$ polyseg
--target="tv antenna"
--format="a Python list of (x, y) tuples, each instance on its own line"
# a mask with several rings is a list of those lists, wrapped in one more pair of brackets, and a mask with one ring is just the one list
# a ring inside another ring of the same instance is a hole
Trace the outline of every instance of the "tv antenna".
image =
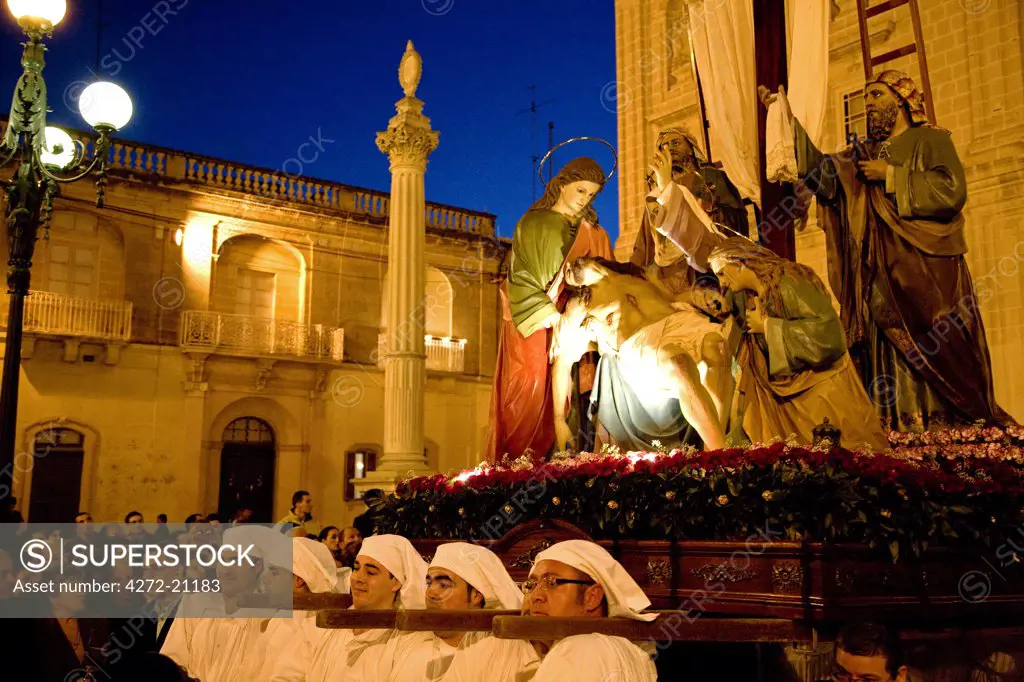
[[(553, 98), (540, 103), (536, 102), (536, 85), (527, 86), (531, 91), (531, 102), (529, 107), (518, 112), (516, 116), (528, 113), (531, 113), (531, 174), (533, 181), (533, 201), (536, 201), (538, 165), (543, 156), (537, 153), (536, 146), (536, 133), (537, 113), (539, 108), (552, 103), (556, 100)], [(549, 150), (553, 145), (553, 133), (554, 123), (549, 121)]]

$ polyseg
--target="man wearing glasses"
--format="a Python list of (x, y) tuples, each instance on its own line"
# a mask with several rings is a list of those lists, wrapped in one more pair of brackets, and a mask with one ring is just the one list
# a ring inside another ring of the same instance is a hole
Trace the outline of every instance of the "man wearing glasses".
[(831, 679), (837, 682), (907, 682), (909, 672), (898, 636), (895, 632), (881, 624), (871, 623), (849, 624), (841, 630), (835, 642)]
[[(594, 543), (581, 540), (570, 540), (556, 544), (539, 554), (523, 587), (526, 597), (524, 607), (529, 616), (547, 617), (602, 618), (628, 618), (647, 621), (653, 620), (657, 615), (640, 613), (650, 606), (650, 601), (629, 574), (606, 550)], [(619, 682), (654, 682), (657, 678), (656, 669), (649, 655), (627, 639), (597, 634), (571, 636), (554, 642), (533, 643), (543, 657), (533, 682), (559, 682), (570, 679), (589, 680), (615, 680)]]

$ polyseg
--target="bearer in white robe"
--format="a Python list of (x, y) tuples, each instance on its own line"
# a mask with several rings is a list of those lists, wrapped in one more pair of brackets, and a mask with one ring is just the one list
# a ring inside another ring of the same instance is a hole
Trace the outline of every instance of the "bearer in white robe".
[[(262, 624), (272, 609), (243, 606), (262, 590), (261, 583), (270, 566), (291, 567), (290, 540), (269, 528), (260, 526), (237, 526), (224, 531), (223, 544), (242, 548), (253, 547), (247, 554), (253, 561), (253, 567), (243, 559), (240, 566), (216, 565), (220, 594), (195, 594), (193, 599), (183, 599), (161, 651), (187, 670), (191, 676), (206, 682), (234, 682), (240, 679), (252, 679), (263, 663), (262, 648), (258, 645)], [(223, 558), (229, 560), (235, 556), (222, 549)]]
[[(500, 558), (488, 549), (468, 543), (456, 542), (438, 546), (427, 573), (425, 597), (427, 610), (450, 610), (485, 609), (520, 610), (522, 602), (522, 592), (509, 575)], [(443, 679), (455, 659), (471, 646), (493, 638), (486, 632), (410, 632), (398, 636), (395, 669), (388, 682), (436, 682)], [(527, 659), (537, 656), (528, 642), (516, 642), (517, 647)], [(487, 680), (494, 682), (499, 679), (492, 674), (488, 664)]]
[[(648, 621), (655, 619), (656, 614), (641, 614), (650, 605), (650, 601), (629, 574), (606, 550), (594, 543), (581, 540), (571, 540), (558, 543), (539, 554), (523, 587), (529, 615), (553, 617), (623, 617)], [(555, 642), (543, 642), (535, 644), (542, 652), (547, 649), (532, 682), (561, 682), (568, 679), (622, 682), (656, 682), (657, 673), (650, 656), (639, 647), (626, 639), (597, 634), (570, 636)]]
[[(272, 679), (300, 682), (305, 678), (301, 665), (293, 665), (291, 674), (281, 661), (287, 658), (308, 662), (311, 658), (313, 646), (319, 637), (315, 611), (293, 611), (290, 615), (270, 619), (265, 622), (259, 645), (263, 650), (263, 661), (259, 674), (255, 679), (261, 682)], [(332, 554), (322, 543), (304, 538), (293, 537), (292, 566), (293, 595), (316, 593), (338, 592), (338, 576)]]
[[(363, 541), (351, 578), (351, 590), (354, 610), (422, 609), (424, 605), (423, 590), (427, 565), (406, 538), (395, 535), (370, 536)], [(305, 671), (305, 682), (360, 682), (364, 680), (388, 679), (394, 666), (395, 656), (395, 639), (393, 630), (352, 630), (332, 629), (321, 631)], [(295, 655), (294, 649), (289, 661), (294, 665)], [(278, 682), (278, 678), (271, 678), (273, 682)]]

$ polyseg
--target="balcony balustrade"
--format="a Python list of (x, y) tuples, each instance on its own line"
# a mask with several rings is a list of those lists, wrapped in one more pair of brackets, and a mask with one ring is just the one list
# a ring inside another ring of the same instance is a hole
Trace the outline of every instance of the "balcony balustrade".
[(230, 355), (253, 356), (269, 356), (328, 360), (341, 363), (344, 356), (344, 329), (321, 324), (312, 324), (268, 318), (204, 311), (184, 311), (181, 320), (180, 343), (183, 349), (190, 352), (206, 352)]
[[(131, 339), (132, 317), (132, 305), (129, 301), (87, 298), (43, 291), (31, 291), (26, 299), (23, 325), (24, 333), (58, 337), (73, 337), (101, 341), (114, 341), (127, 342)], [(7, 296), (0, 312), (0, 325), (6, 330), (8, 309)]]
[[(389, 215), (389, 193), (303, 176), (290, 175), (280, 170), (272, 170), (157, 146), (115, 139), (111, 145), (108, 172), (112, 175), (134, 175), (165, 184), (181, 184), (217, 188), (290, 203), (338, 211), (385, 220)], [(427, 201), (424, 216), (427, 229), (457, 232), (485, 236), (495, 236), (495, 215)], [(88, 159), (95, 153), (95, 136), (91, 133), (67, 129), (68, 133), (84, 145)], [(7, 125), (6, 118), (0, 118), (0, 136)]]

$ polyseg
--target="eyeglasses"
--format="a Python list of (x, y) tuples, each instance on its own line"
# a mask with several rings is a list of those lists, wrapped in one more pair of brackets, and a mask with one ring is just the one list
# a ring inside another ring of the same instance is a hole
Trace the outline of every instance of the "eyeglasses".
[(555, 576), (548, 575), (538, 579), (529, 579), (522, 583), (522, 590), (525, 595), (530, 595), (538, 586), (543, 591), (548, 591), (561, 585), (568, 584), (593, 585), (594, 581), (571, 579), (559, 578)]

